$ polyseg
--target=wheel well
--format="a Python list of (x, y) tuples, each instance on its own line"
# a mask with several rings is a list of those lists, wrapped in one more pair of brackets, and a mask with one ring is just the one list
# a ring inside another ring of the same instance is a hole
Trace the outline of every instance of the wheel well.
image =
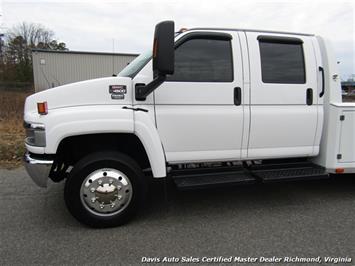
[(62, 164), (68, 166), (72, 166), (79, 160), (89, 153), (106, 150), (112, 150), (121, 152), (129, 156), (137, 162), (142, 169), (145, 169), (150, 167), (149, 159), (143, 145), (138, 137), (134, 134), (118, 133), (105, 133), (103, 134), (93, 134), (74, 136), (68, 137), (62, 140), (59, 145), (57, 150), (56, 163), (58, 167)]

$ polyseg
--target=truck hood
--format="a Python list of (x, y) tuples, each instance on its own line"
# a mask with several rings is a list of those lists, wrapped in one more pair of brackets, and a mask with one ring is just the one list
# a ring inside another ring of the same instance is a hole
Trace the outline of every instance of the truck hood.
[[(65, 85), (53, 88), (31, 95), (26, 99), (25, 108), (25, 112), (37, 112), (37, 102), (47, 102), (48, 110), (70, 107), (90, 105), (127, 104), (132, 104), (132, 82), (131, 78), (125, 77), (108, 77), (106, 78), (102, 78), (78, 82)], [(112, 97), (110, 90), (110, 86), (114, 86), (121, 85), (126, 86), (126, 91), (121, 97)]]

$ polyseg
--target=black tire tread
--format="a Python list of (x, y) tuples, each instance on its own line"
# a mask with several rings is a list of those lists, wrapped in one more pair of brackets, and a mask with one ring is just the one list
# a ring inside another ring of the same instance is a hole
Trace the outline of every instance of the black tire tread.
[[(64, 197), (66, 205), (70, 213), (80, 222), (91, 227), (100, 228), (111, 227), (121, 225), (127, 222), (133, 217), (137, 210), (142, 204), (146, 195), (147, 189), (146, 180), (138, 164), (131, 158), (125, 154), (114, 151), (100, 151), (88, 155), (78, 161), (70, 173), (65, 185), (64, 192)], [(128, 207), (122, 212), (110, 217), (98, 216), (91, 213), (82, 205), (80, 198), (80, 187), (88, 172), (101, 167), (112, 167), (114, 166), (119, 167), (119, 170), (125, 173), (129, 178), (133, 187), (133, 193), (131, 201)]]

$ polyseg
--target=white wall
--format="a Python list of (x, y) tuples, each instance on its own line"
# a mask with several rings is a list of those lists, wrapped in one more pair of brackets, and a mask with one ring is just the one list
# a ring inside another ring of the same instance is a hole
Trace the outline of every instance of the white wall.
[(74, 82), (97, 78), (111, 76), (118, 73), (138, 55), (132, 54), (113, 54), (95, 53), (53, 52), (33, 51), (32, 55), (33, 59), (33, 70), (35, 91), (41, 91), (50, 88)]

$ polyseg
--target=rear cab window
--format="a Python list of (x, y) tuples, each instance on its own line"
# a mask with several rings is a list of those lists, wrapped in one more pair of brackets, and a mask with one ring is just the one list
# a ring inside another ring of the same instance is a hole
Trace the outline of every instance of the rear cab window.
[(266, 36), (258, 36), (259, 45), (261, 61), (262, 82), (267, 83), (297, 84), (306, 84), (306, 76), (304, 55), (303, 48), (303, 40), (296, 38), (267, 36)]

